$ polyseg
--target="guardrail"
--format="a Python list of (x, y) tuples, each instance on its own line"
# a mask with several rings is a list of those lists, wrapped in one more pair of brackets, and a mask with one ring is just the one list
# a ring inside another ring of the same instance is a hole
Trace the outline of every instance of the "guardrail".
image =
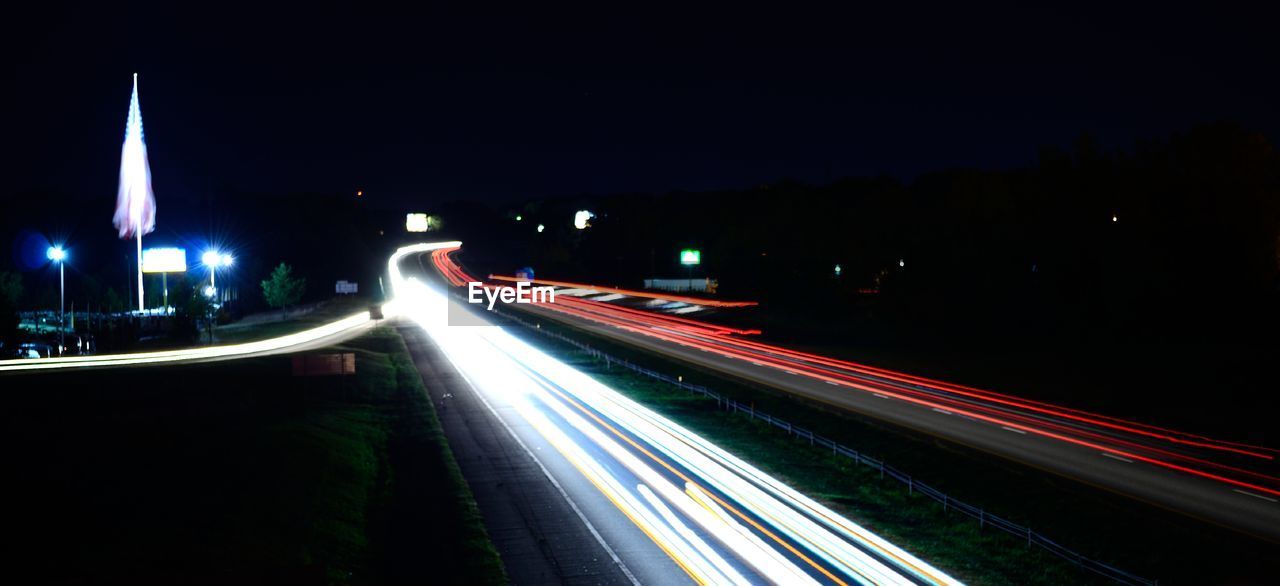
[(881, 478), (890, 478), (906, 485), (910, 494), (919, 493), (941, 504), (945, 512), (956, 511), (977, 521), (981, 528), (993, 527), (1026, 541), (1027, 547), (1036, 546), (1081, 568), (1122, 584), (1141, 586), (1158, 586), (1158, 580), (1144, 578), (1080, 554), (1023, 525), (1010, 521), (981, 508), (956, 499), (939, 490), (884, 462), (762, 411), (756, 410), (753, 405), (741, 403), (701, 385), (686, 383), (682, 379), (652, 370), (601, 351), (577, 340), (549, 330), (504, 311), (494, 311), (507, 319), (547, 336), (557, 339), (577, 348), (596, 359), (604, 360), (607, 368), (617, 365), (648, 377), (665, 382), (687, 391), (716, 401), (717, 408), (733, 414), (744, 414), (754, 419), (763, 421), (816, 448), (822, 448), (879, 472)]

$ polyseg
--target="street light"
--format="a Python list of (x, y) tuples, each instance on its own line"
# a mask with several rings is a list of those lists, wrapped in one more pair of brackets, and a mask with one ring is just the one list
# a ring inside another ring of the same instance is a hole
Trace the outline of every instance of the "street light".
[[(233, 264), (234, 260), (230, 254), (224, 254), (214, 250), (208, 250), (202, 254), (201, 258), (202, 262), (210, 271), (210, 283), (205, 289), (205, 295), (210, 299), (211, 303), (216, 302), (215, 296), (217, 295), (216, 282), (216, 272), (218, 268), (228, 268)], [(214, 334), (214, 327), (216, 320), (216, 315), (209, 316), (209, 326), (210, 342), (212, 345)]]
[(215, 250), (210, 250), (203, 253), (202, 257), (202, 263), (209, 268), (210, 274), (210, 286), (216, 292), (216, 270), (220, 267), (224, 268), (229, 267), (233, 264), (234, 260), (230, 254), (222, 254)]
[(60, 246), (51, 246), (46, 253), (48, 259), (58, 263), (60, 279), (60, 303), (59, 326), (59, 356), (63, 354), (65, 346), (65, 274), (64, 267), (67, 254), (65, 250)]

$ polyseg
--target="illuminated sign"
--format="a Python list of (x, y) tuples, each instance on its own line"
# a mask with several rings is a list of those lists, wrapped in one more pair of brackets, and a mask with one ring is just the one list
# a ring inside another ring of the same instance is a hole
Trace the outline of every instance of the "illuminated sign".
[(408, 213), (406, 217), (405, 225), (406, 231), (417, 233), (431, 231), (440, 229), (442, 223), (440, 217), (423, 213)]
[(151, 248), (143, 250), (142, 259), (142, 272), (147, 273), (160, 273), (183, 272), (187, 270), (185, 250), (181, 248), (165, 247), (167, 248)]
[(696, 249), (685, 249), (680, 252), (680, 263), (687, 266), (698, 265), (700, 264), (700, 250)]
[(429, 223), (427, 214), (423, 213), (410, 213), (406, 215), (405, 227), (408, 232), (425, 232), (429, 230)]

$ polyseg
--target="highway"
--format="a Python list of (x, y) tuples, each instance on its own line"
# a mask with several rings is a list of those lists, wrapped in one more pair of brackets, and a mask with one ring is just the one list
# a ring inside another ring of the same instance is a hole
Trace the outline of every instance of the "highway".
[[(918, 431), (1269, 540), (1280, 540), (1280, 492), (1275, 449), (1215, 439), (960, 385), (956, 385), (753, 341), (754, 331), (738, 330), (684, 317), (645, 310), (654, 303), (625, 305), (617, 302), (629, 294), (653, 297), (646, 293), (560, 282), (561, 292), (552, 303), (508, 306), (628, 345)], [(432, 260), (454, 286), (474, 279), (455, 262), (452, 250), (435, 252)], [(493, 276), (491, 286), (510, 279)]]
[[(414, 268), (408, 258), (438, 258), (440, 251), (456, 250), (460, 242), (416, 245), (399, 250), (387, 266), (395, 298), (383, 311), (415, 322), (494, 414), (510, 426), (513, 440), (535, 448), (538, 460), (552, 462), (546, 472), (572, 492), (573, 501), (584, 500), (578, 520), (592, 526), (626, 572), (640, 582), (694, 581), (699, 583), (956, 584), (957, 580), (689, 431), (630, 400), (610, 388), (552, 358), (499, 327), (482, 323), (464, 325), (450, 321), (466, 309), (449, 297), (444, 287), (431, 284), (438, 279)], [(665, 562), (645, 557), (654, 544), (666, 556)], [(651, 570), (654, 565), (679, 568), (668, 572)], [(592, 498), (582, 498), (582, 486), (589, 486)]]
[(247, 343), (150, 352), (28, 359), (0, 360), (0, 372), (12, 372), (19, 371), (32, 372), (111, 367), (208, 362), (298, 352), (318, 349), (337, 344), (360, 335), (372, 327), (375, 323), (367, 311), (357, 313), (345, 318), (304, 331), (275, 338)]

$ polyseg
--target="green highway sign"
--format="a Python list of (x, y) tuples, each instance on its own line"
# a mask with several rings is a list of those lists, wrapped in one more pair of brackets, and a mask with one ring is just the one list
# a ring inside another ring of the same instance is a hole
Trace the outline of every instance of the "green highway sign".
[(680, 252), (680, 263), (687, 266), (698, 265), (700, 264), (700, 250), (696, 249), (685, 249)]

